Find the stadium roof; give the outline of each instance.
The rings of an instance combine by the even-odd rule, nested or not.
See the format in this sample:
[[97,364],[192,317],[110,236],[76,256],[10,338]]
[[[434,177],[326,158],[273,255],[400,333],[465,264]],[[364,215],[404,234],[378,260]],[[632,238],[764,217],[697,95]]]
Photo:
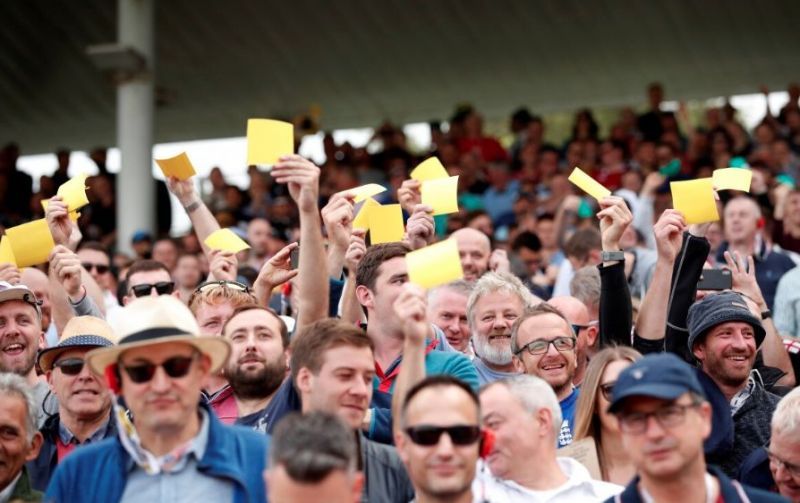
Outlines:
[[[456,103],[472,102],[489,118],[505,117],[520,104],[540,113],[582,107],[642,103],[647,82],[663,81],[668,98],[687,99],[754,92],[762,82],[775,90],[800,77],[800,38],[797,27],[800,2],[789,0],[675,0],[656,2],[633,0],[345,0],[333,1],[171,0],[155,2],[157,107],[155,139],[160,142],[244,135],[246,117],[293,117],[318,104],[324,128],[375,126],[386,119],[401,123],[448,118]],[[0,18],[5,26],[0,35],[0,141],[17,140],[25,154],[51,151],[60,144],[79,149],[115,142],[115,86],[87,59],[86,46],[116,41],[117,3],[109,0],[18,0],[0,2]]]

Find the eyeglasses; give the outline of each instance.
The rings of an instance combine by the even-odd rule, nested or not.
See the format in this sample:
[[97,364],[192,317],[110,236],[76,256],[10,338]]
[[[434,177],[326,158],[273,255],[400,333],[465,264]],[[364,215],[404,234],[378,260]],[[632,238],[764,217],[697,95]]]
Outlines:
[[580,331],[591,327],[597,325],[597,320],[594,320],[584,325],[578,324],[571,324],[574,334],[576,334],[577,335]]
[[669,428],[677,426],[683,423],[687,410],[698,407],[700,403],[692,403],[690,404],[672,404],[651,412],[646,413],[642,412],[627,413],[618,415],[621,432],[632,434],[642,434],[647,430],[650,416],[655,417],[662,428]]
[[539,355],[547,352],[551,343],[557,351],[562,352],[573,350],[576,345],[576,338],[572,337],[566,337],[562,336],[551,339],[539,339],[531,342],[519,349],[516,353],[518,355],[526,349],[530,355]]
[[121,365],[134,383],[140,384],[150,381],[153,377],[158,367],[162,367],[167,375],[172,378],[180,378],[187,375],[193,362],[199,353],[195,353],[190,356],[177,356],[170,358],[159,364],[150,362],[127,366]]
[[192,305],[195,298],[197,296],[217,288],[226,288],[250,294],[252,290],[247,285],[235,281],[219,280],[208,281],[197,286],[189,298],[188,305]]
[[94,268],[98,274],[104,274],[110,271],[110,266],[101,264],[95,264],[86,262],[81,264],[83,268],[90,272]]
[[606,401],[611,402],[613,390],[613,388],[617,381],[610,381],[599,386],[602,395]]
[[790,463],[780,458],[772,452],[767,451],[770,463],[778,467],[783,467],[794,479],[800,478],[800,465]]
[[84,366],[84,360],[77,358],[67,358],[56,362],[52,364],[54,368],[60,368],[62,373],[65,375],[74,376],[80,374]]
[[479,426],[475,425],[460,425],[445,427],[426,425],[419,425],[421,426],[409,427],[405,431],[413,443],[423,446],[433,446],[439,443],[442,434],[446,432],[452,443],[456,445],[463,446],[474,444],[480,437],[481,432]]
[[175,283],[171,281],[167,282],[158,282],[154,284],[146,283],[132,286],[131,289],[135,297],[139,298],[150,295],[153,288],[155,288],[158,295],[169,295],[174,291]]

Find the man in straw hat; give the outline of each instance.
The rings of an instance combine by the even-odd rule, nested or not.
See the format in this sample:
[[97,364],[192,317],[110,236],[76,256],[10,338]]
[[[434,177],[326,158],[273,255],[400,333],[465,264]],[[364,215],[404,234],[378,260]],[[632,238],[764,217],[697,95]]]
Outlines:
[[98,375],[104,375],[112,390],[123,398],[129,409],[132,419],[118,406],[114,414],[118,429],[117,437],[77,450],[59,465],[48,487],[46,499],[54,502],[159,501],[265,501],[265,493],[261,475],[265,466],[268,439],[265,435],[242,429],[235,429],[221,424],[208,407],[200,403],[202,385],[212,372],[216,372],[225,364],[230,352],[229,342],[219,337],[200,337],[198,325],[188,308],[179,300],[171,296],[138,298],[122,309],[115,330],[117,345],[93,350],[85,356],[90,369]]
[[92,349],[112,346],[114,339],[111,327],[102,319],[89,316],[73,317],[63,329],[60,341],[53,347],[40,351],[38,358],[39,368],[45,373],[51,393],[58,399],[58,411],[48,418],[41,430],[44,440],[37,458],[27,464],[33,488],[44,492],[58,463],[79,446],[96,442],[116,434],[115,422],[111,418],[112,396],[104,379],[94,374],[85,363],[85,355]]

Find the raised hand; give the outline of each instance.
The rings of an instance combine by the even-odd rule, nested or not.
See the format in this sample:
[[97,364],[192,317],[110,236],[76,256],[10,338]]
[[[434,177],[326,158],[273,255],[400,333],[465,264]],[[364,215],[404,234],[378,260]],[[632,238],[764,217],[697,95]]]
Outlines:
[[169,191],[176,196],[182,206],[186,207],[199,199],[199,196],[196,191],[193,181],[193,176],[185,180],[181,180],[173,176],[169,176],[166,181]]
[[760,288],[756,280],[754,260],[752,256],[741,256],[736,252],[725,251],[724,256],[726,263],[725,267],[731,271],[732,275],[732,290],[740,292],[755,302],[762,311],[767,309],[767,305],[764,299]]
[[18,284],[21,280],[21,274],[18,268],[14,265],[10,263],[0,263],[0,281],[4,281],[13,284]]
[[403,285],[401,292],[393,304],[395,315],[403,322],[403,332],[406,339],[422,346],[429,331],[429,326],[426,315],[427,303],[426,292],[418,286],[411,283],[407,283]]
[[633,216],[622,198],[617,196],[609,196],[602,199],[599,203],[601,210],[596,215],[600,222],[600,226],[603,250],[610,251],[620,250],[619,243],[623,233],[633,220]]
[[46,213],[46,220],[55,244],[64,246],[74,251],[82,238],[82,235],[78,227],[77,223],[71,220],[69,214],[68,209],[66,204],[60,196],[53,196],[49,201]]
[[354,229],[350,237],[349,245],[345,255],[345,264],[350,274],[354,274],[360,261],[366,253],[367,248],[365,242],[366,229]]
[[343,250],[348,249],[354,214],[354,197],[346,192],[342,193],[337,193],[332,196],[325,207],[321,211],[323,221],[329,240],[329,244]]
[[266,262],[262,267],[255,282],[270,291],[274,288],[287,282],[293,278],[298,274],[298,270],[291,267],[291,253],[298,247],[298,243],[294,242],[284,247]]
[[51,252],[49,258],[50,266],[69,297],[72,301],[79,300],[82,296],[82,267],[81,262],[77,255],[65,246],[61,245],[57,245]]
[[434,222],[432,214],[432,209],[429,205],[416,204],[407,222],[406,231],[407,240],[413,249],[419,249],[425,247],[433,241],[434,235]]
[[235,281],[237,277],[238,267],[238,261],[235,254],[231,252],[219,250],[213,250],[209,252],[209,281],[216,281],[220,280],[231,281]]
[[296,203],[300,211],[306,213],[318,211],[319,183],[320,169],[310,161],[297,154],[280,156],[279,162],[273,166],[271,173],[277,183],[287,184],[292,198]]
[[686,228],[685,220],[681,212],[673,209],[667,209],[662,214],[654,225],[654,233],[656,240],[656,246],[659,260],[672,264],[675,260],[681,248],[683,239],[683,233]]
[[397,199],[403,209],[410,214],[413,212],[415,206],[421,203],[421,181],[410,179],[402,182],[402,184],[397,193]]
[[494,272],[499,273],[510,273],[510,262],[508,258],[507,251],[500,249],[496,249],[490,254],[489,261],[489,269]]

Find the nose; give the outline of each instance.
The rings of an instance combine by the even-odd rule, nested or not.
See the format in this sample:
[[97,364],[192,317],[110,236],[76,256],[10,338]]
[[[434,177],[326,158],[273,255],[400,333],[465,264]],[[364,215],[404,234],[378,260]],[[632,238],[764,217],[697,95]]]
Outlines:
[[649,438],[659,438],[664,437],[665,431],[663,427],[653,414],[646,417],[645,435]]
[[368,390],[372,383],[365,382],[362,378],[358,378],[353,380],[354,381],[349,390],[349,393],[354,396],[363,397],[367,396]]
[[555,356],[560,354],[553,343],[551,342],[552,343],[548,343],[546,354],[546,355],[551,356]]
[[454,452],[454,445],[448,433],[442,433],[436,446],[436,455],[441,458],[448,458],[453,456]]
[[155,391],[168,391],[171,387],[171,379],[161,365],[157,366],[157,367],[154,375],[150,382],[150,387]]

